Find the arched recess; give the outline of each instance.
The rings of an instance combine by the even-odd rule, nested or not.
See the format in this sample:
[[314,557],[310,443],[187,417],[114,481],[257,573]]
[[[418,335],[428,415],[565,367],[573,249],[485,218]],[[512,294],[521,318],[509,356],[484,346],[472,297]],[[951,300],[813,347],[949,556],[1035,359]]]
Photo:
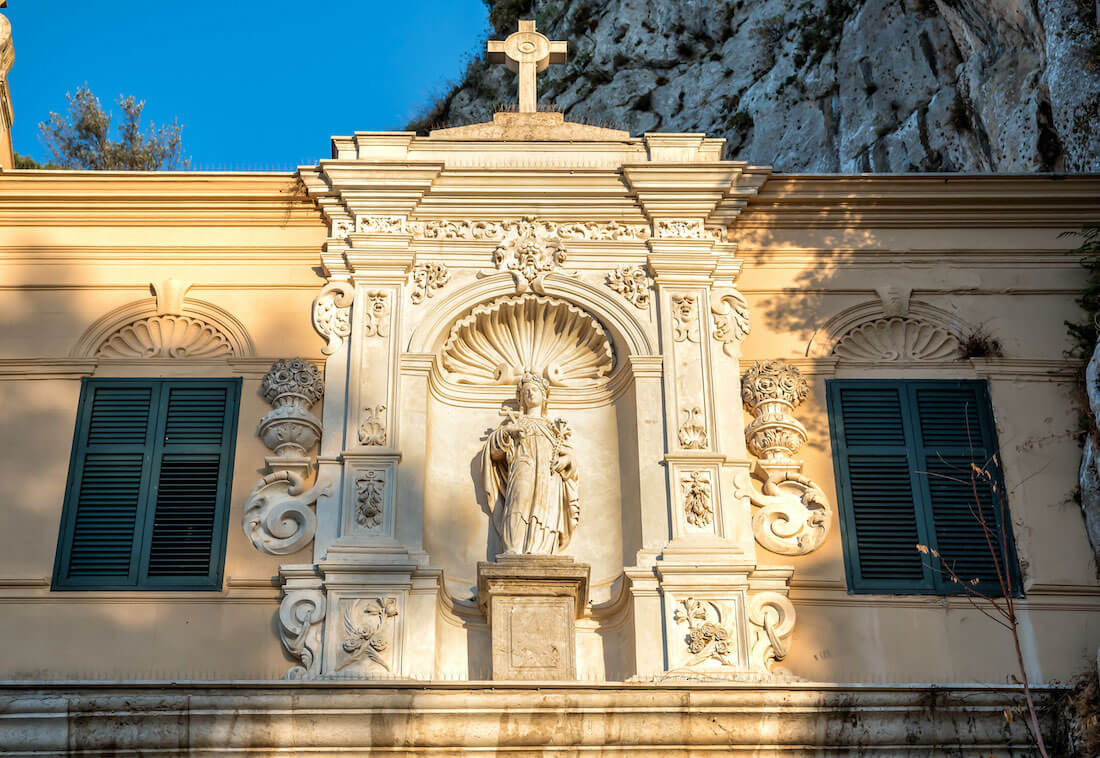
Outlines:
[[835,357],[843,361],[866,363],[940,361],[956,359],[961,339],[973,328],[953,313],[919,301],[910,301],[903,310],[893,309],[887,310],[881,301],[869,301],[844,310],[834,316],[815,332],[807,346],[807,357]]
[[168,302],[163,295],[132,302],[106,313],[87,328],[70,353],[73,358],[246,358],[255,356],[254,344],[243,324],[225,309],[206,301],[179,296],[175,303]]
[[[633,314],[611,292],[570,277],[552,274],[545,277],[544,288],[547,298],[569,304],[596,321],[610,342],[614,357],[614,366],[599,385],[579,388],[566,386],[555,389],[555,399],[563,406],[590,407],[606,403],[628,385],[631,377],[629,356],[654,354],[655,350],[650,336]],[[408,351],[414,353],[428,353],[436,356],[431,374],[431,389],[436,396],[447,402],[492,406],[509,396],[514,390],[506,384],[488,385],[459,384],[448,379],[442,367],[442,352],[453,327],[469,317],[478,307],[516,296],[514,277],[507,273],[492,274],[456,290],[426,317],[410,337]]]

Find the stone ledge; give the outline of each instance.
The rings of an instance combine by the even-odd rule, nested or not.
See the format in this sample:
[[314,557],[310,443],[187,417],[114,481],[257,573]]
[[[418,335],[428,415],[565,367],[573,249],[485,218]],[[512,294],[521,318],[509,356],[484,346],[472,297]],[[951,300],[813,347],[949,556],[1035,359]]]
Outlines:
[[[374,754],[529,756],[533,754],[685,756],[705,753],[759,756],[806,756],[854,750],[861,755],[900,756],[965,755],[1029,755],[1028,734],[1021,718],[1006,723],[1002,711],[1021,702],[1019,686],[885,685],[786,683],[777,685],[653,683],[597,683],[249,682],[232,682],[176,682],[0,683],[0,749],[7,755],[79,753],[83,755],[156,754],[223,755],[290,754],[308,756],[337,753]],[[1034,690],[1040,704],[1048,702],[1062,689],[1040,686]]]

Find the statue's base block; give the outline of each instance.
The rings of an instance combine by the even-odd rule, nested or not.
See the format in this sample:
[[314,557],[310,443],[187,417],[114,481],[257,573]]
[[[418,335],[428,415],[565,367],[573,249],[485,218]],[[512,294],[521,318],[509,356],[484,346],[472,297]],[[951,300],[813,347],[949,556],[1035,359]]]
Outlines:
[[590,567],[563,556],[507,555],[498,555],[496,562],[478,562],[478,599],[490,623],[492,647],[492,680],[576,680],[575,621],[583,612],[587,603]]

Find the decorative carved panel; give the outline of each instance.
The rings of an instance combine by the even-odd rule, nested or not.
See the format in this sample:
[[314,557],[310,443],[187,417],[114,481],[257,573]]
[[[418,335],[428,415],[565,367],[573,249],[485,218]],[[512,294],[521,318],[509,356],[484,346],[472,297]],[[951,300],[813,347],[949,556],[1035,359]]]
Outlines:
[[589,387],[602,383],[613,368],[614,356],[610,340],[599,322],[586,311],[557,298],[528,294],[501,298],[476,307],[453,326],[443,348],[442,362],[451,379],[458,383],[488,385],[513,384],[525,373],[534,373],[544,377],[554,386]]
[[895,317],[878,319],[858,325],[843,335],[833,348],[833,353],[843,360],[866,362],[901,361],[926,361],[949,360],[958,356],[959,342],[956,336],[940,326],[912,318]]

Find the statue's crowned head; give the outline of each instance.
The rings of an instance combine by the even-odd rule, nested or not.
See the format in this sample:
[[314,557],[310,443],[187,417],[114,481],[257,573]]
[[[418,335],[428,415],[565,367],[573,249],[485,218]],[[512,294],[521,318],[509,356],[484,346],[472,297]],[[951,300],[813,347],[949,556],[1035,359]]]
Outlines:
[[[517,384],[517,398],[522,408],[528,408],[534,405],[544,405],[548,397],[549,391],[549,382],[541,376],[531,372],[525,372]],[[538,394],[538,401],[536,403],[534,395]]]

